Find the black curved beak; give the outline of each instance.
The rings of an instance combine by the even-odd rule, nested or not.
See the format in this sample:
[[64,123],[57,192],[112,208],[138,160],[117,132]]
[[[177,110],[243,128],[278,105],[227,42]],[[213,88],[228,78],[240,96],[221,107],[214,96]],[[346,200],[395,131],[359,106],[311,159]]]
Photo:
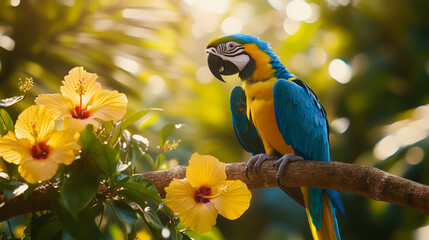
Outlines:
[[232,62],[223,60],[222,58],[216,55],[209,53],[208,54],[208,65],[210,70],[214,76],[218,79],[223,82],[225,82],[222,77],[222,75],[232,75],[238,73],[239,71],[238,67],[233,64]]

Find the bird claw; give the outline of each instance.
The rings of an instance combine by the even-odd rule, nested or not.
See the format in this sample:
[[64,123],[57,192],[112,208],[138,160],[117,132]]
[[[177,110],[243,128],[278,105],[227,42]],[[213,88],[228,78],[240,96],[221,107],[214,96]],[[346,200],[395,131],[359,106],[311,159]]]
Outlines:
[[248,173],[250,168],[253,166],[254,167],[254,171],[256,174],[259,170],[262,163],[267,160],[272,160],[277,158],[277,157],[272,155],[261,153],[262,154],[258,154],[250,158],[246,165],[245,172],[247,179],[249,179]]
[[284,169],[287,164],[291,161],[305,160],[303,158],[294,154],[286,154],[274,162],[273,167],[278,167],[278,170],[276,176],[276,180],[278,185],[282,187],[285,187],[280,182],[281,177],[282,179]]

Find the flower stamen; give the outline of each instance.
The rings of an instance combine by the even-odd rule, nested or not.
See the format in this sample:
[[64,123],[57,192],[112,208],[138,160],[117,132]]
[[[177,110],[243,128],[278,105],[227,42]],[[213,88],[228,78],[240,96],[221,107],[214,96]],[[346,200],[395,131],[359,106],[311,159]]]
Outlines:
[[209,201],[210,195],[212,192],[212,191],[210,187],[202,186],[195,192],[194,198],[196,203],[208,203]]
[[34,144],[32,147],[30,151],[33,158],[38,160],[45,159],[49,156],[49,146],[42,141],[43,142],[38,142],[38,134],[36,129],[37,123],[37,121],[30,121],[30,125],[32,129],[32,134],[34,138]]
[[25,93],[27,93],[34,85],[32,77],[28,78],[27,78],[23,81],[20,77],[19,80],[18,86],[19,84],[19,90]]
[[88,111],[87,110],[86,106],[83,106],[83,98],[82,96],[86,94],[88,86],[87,85],[84,78],[82,78],[78,80],[78,83],[75,88],[75,92],[79,95],[80,99],[80,103],[79,106],[75,106],[75,107],[71,113],[73,118],[78,119],[85,119],[89,117],[90,115]]
[[49,155],[49,150],[50,150],[48,145],[43,142],[36,142],[33,146],[31,150],[31,154],[34,159],[41,160],[47,159]]
[[218,193],[210,196],[207,196],[205,197],[209,199],[216,198],[225,194],[229,191],[230,185],[223,185],[225,184],[218,186]]

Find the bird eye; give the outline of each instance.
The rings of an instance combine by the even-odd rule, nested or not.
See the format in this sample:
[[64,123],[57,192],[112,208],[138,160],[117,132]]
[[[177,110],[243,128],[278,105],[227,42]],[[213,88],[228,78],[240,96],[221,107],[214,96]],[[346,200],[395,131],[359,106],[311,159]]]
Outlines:
[[229,49],[233,49],[235,46],[235,44],[231,42],[229,44],[228,42],[227,48]]

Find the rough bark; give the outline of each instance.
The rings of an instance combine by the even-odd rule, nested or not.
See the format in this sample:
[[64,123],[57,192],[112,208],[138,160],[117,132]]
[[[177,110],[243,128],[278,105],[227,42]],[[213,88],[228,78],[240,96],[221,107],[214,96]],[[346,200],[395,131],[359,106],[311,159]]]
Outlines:
[[[297,161],[291,162],[286,166],[281,183],[286,186],[291,187],[299,187],[297,186],[324,188],[350,192],[376,200],[390,202],[429,215],[429,186],[414,182],[388,173],[373,167],[336,162],[325,162],[309,161]],[[273,165],[273,161],[267,161],[262,164],[260,171],[256,174],[252,171],[249,172],[249,179],[246,178],[244,170],[247,163],[234,163],[226,165],[227,178],[231,180],[241,180],[246,183],[249,189],[256,189],[273,187],[277,187],[276,176],[277,170]],[[44,187],[36,191],[25,200],[19,197],[4,204],[4,197],[0,195],[0,221],[4,221],[11,217],[25,213],[49,209],[49,192]],[[173,169],[163,171],[149,172],[141,174],[154,183],[163,199],[165,196],[165,192],[164,188],[168,186],[172,179],[176,178],[179,179],[186,177],[186,166],[180,166]]]

